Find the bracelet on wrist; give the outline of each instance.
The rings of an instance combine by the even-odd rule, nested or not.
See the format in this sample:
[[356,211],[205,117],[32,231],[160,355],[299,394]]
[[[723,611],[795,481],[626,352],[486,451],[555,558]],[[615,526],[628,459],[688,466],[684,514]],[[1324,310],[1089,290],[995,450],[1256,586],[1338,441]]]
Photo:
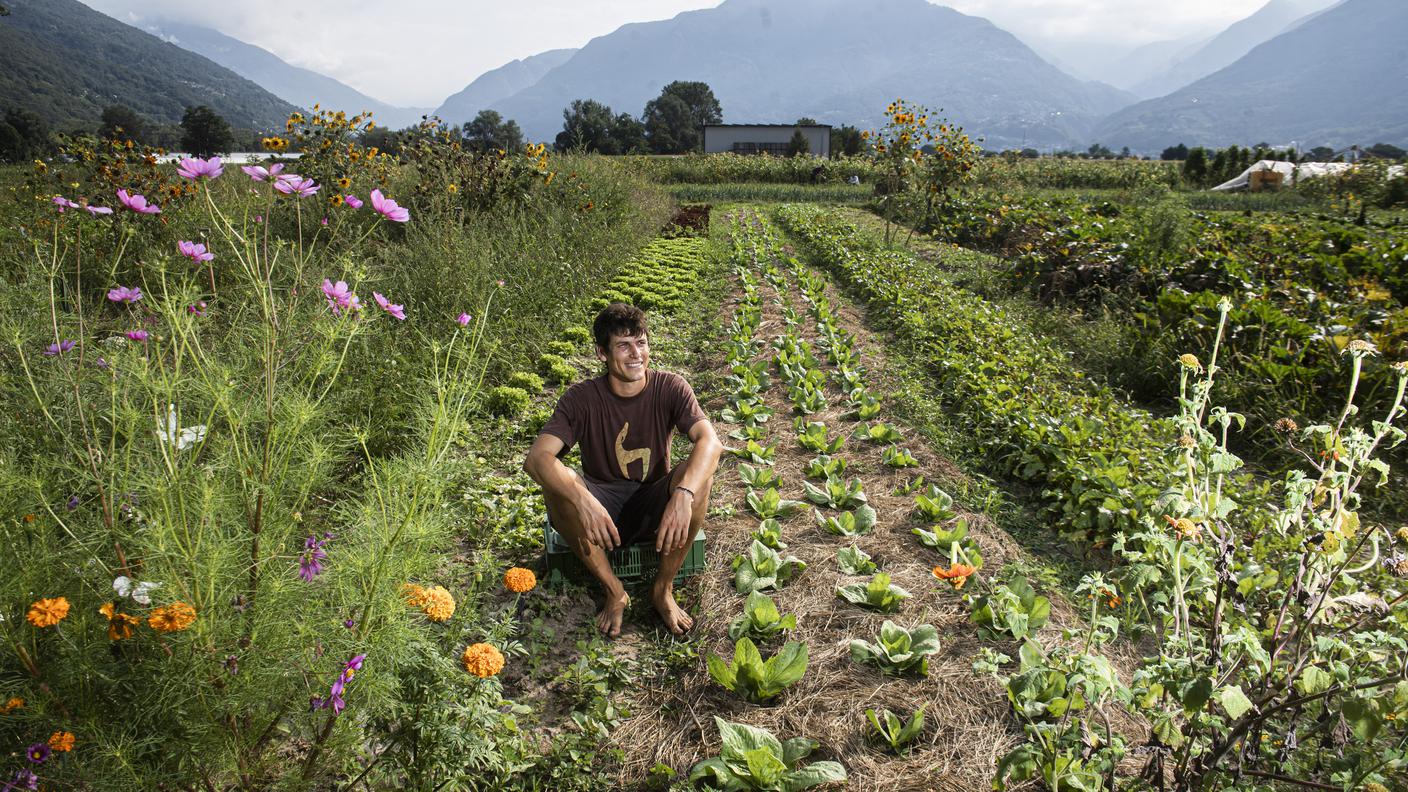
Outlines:
[[677,485],[675,489],[677,491],[682,491],[689,494],[692,501],[695,497],[695,493],[687,487]]

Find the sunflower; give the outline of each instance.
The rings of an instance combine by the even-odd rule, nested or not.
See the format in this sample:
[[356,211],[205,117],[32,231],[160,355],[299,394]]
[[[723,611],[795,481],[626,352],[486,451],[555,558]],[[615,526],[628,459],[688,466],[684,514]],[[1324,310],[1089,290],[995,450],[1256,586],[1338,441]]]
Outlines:
[[339,188],[344,189],[349,189],[351,185],[351,179],[345,176],[337,179],[336,182]]

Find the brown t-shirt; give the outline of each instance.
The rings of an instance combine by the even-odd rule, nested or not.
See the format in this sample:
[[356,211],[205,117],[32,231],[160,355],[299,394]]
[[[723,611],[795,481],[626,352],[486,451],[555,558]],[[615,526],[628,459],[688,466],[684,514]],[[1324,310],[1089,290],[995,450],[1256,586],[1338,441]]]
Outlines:
[[691,387],[683,377],[669,372],[648,370],[645,388],[634,397],[622,398],[611,391],[605,374],[573,385],[560,398],[553,414],[540,433],[553,435],[562,440],[564,446],[558,457],[565,455],[574,444],[580,443],[584,472],[589,478],[605,482],[626,480],[654,482],[670,471],[670,440],[673,429],[685,434],[697,421],[707,419]]

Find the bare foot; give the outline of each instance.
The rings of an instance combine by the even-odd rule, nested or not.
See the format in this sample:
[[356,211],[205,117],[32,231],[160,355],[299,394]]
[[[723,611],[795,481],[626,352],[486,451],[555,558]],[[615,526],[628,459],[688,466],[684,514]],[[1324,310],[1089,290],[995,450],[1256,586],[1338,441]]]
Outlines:
[[682,635],[693,627],[693,618],[679,607],[674,598],[672,585],[666,587],[653,587],[652,592],[652,601],[666,627],[675,635]]
[[620,635],[624,610],[631,600],[624,590],[615,592],[608,591],[602,608],[598,615],[597,621],[598,627],[603,635],[614,638]]

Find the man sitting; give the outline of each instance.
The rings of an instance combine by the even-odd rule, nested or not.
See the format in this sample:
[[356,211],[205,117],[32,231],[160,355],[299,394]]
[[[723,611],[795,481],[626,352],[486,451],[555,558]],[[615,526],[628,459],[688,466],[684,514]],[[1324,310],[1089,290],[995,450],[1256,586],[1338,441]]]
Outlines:
[[[606,552],[628,543],[653,540],[661,563],[652,587],[652,602],[667,628],[678,636],[692,627],[693,621],[675,602],[672,585],[704,520],[714,472],[723,447],[685,378],[672,373],[648,370],[649,346],[645,313],[633,306],[612,302],[596,318],[593,327],[597,358],[605,364],[605,374],[573,385],[564,394],[527,454],[524,469],[543,489],[549,519],[587,569],[602,585],[607,597],[597,620],[602,634],[618,636],[628,596],[610,566]],[[670,441],[674,429],[686,434],[694,446],[684,463],[671,470]],[[574,444],[581,444],[582,473],[567,468],[560,460]]]

